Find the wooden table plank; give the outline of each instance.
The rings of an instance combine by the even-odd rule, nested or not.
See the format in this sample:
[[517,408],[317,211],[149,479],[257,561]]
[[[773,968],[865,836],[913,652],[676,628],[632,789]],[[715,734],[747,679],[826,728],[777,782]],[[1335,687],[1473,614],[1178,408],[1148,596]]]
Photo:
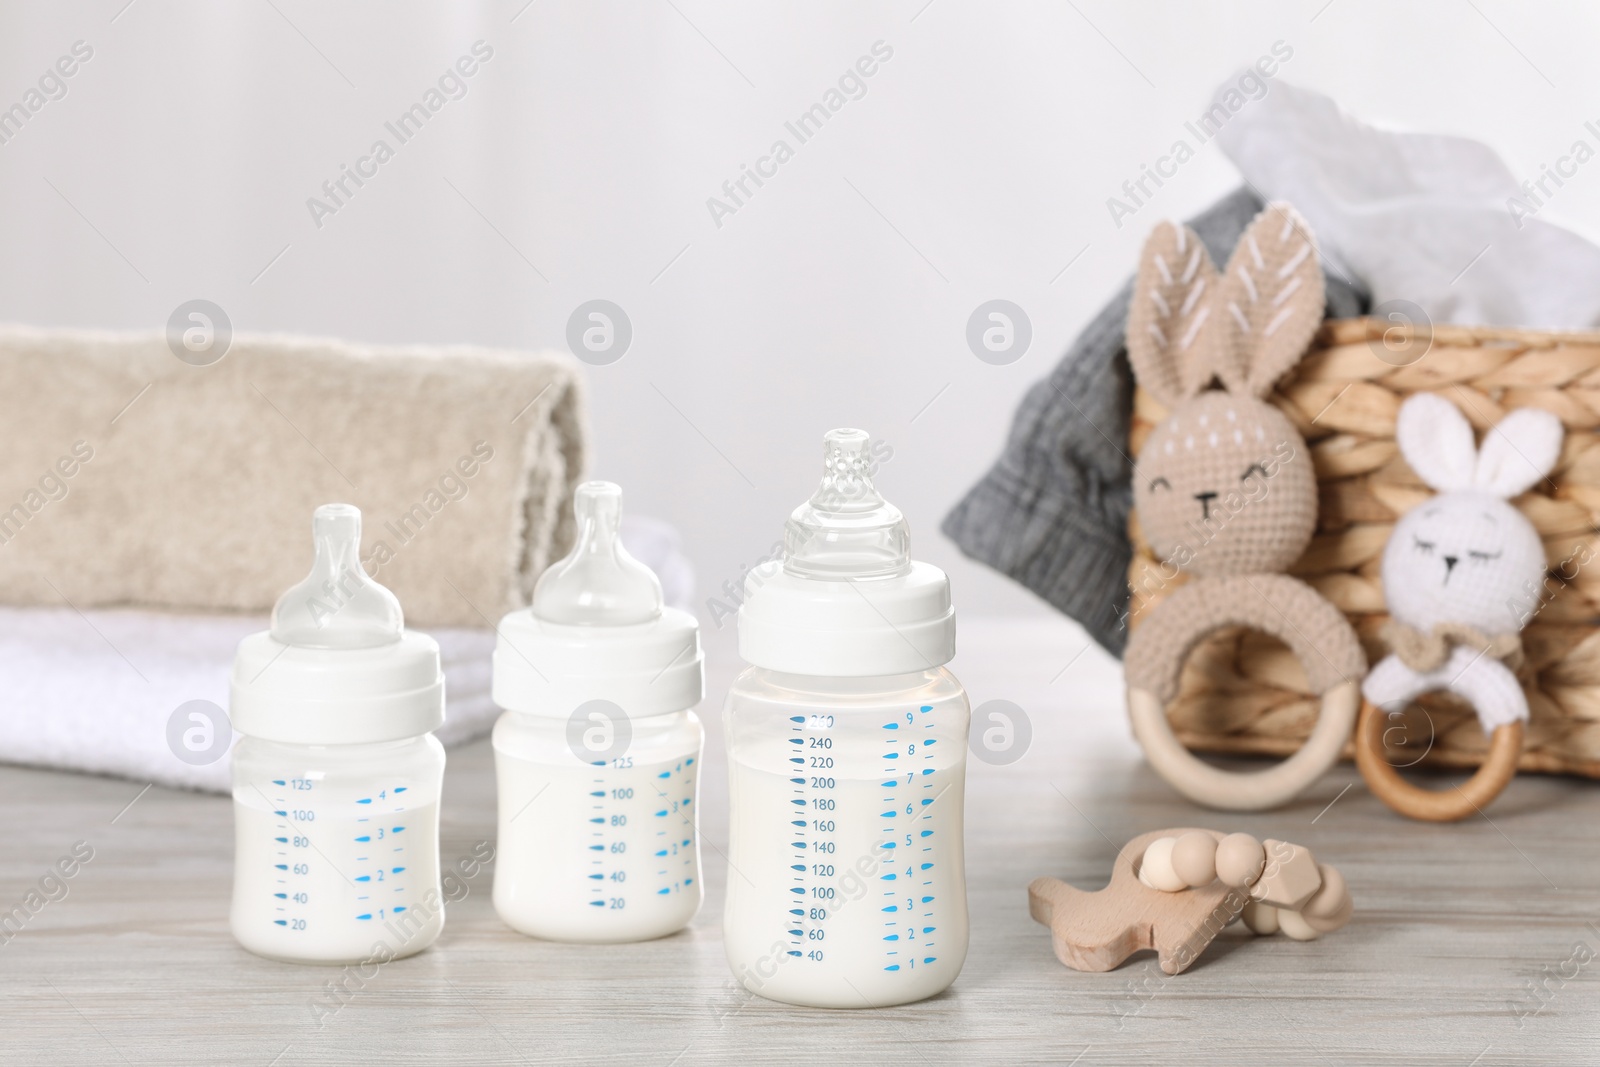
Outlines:
[[[717,709],[738,665],[729,629],[707,635],[712,667],[702,808],[708,904],[686,933],[646,944],[596,947],[540,943],[510,932],[492,912],[488,871],[474,879],[433,950],[353,980],[340,1010],[319,1020],[314,1007],[341,970],[272,964],[239,950],[226,930],[232,845],[229,800],[156,788],[135,783],[14,767],[0,768],[0,810],[6,814],[0,869],[0,911],[12,907],[77,840],[90,843],[95,856],[10,943],[0,945],[0,1063],[261,1064],[665,1064],[822,1061],[842,1055],[868,1063],[1285,1064],[1600,1063],[1600,962],[1600,900],[1600,867],[1594,842],[1600,799],[1597,783],[1523,776],[1484,818],[1448,828],[1408,823],[1386,812],[1344,765],[1289,809],[1262,815],[1210,815],[1182,802],[1141,763],[1127,733],[1116,666],[1092,650],[1068,668],[1084,639],[1062,622],[963,622],[962,655],[953,666],[977,702],[1004,697],[1024,707],[1035,726],[1030,752],[1010,768],[971,762],[966,815],[973,943],[964,972],[950,992],[925,1003],[876,1012],[809,1011],[766,1002],[738,989],[723,959],[719,923],[725,883],[726,782]],[[1191,971],[1168,979],[1147,955],[1110,974],[1076,974],[1054,960],[1046,930],[1028,920],[1025,886],[1040,873],[1096,888],[1107,876],[1115,847],[1144,830],[1189,823],[1288,838],[1341,866],[1357,899],[1356,919],[1347,929],[1311,945],[1226,932]],[[485,740],[451,752],[443,808],[442,850],[447,864],[494,835],[493,753]]]

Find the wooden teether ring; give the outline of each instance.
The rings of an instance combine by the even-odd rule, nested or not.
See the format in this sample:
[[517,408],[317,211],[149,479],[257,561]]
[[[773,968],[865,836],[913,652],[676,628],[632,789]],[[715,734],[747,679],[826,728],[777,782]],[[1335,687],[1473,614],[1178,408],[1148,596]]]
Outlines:
[[[1283,575],[1251,575],[1199,581],[1176,590],[1132,635],[1125,660],[1129,709],[1134,733],[1152,767],[1181,794],[1195,802],[1220,810],[1255,811],[1286,804],[1326,772],[1339,758],[1355,724],[1360,703],[1359,679],[1366,666],[1358,641],[1342,614],[1305,584]],[[1162,697],[1174,695],[1183,662],[1204,637],[1229,626],[1243,626],[1276,636],[1295,652],[1314,691],[1321,694],[1321,710],[1314,729],[1299,751],[1279,764],[1259,772],[1229,772],[1213,766],[1188,751],[1173,733]]]
[[1153,768],[1182,795],[1195,802],[1218,810],[1251,811],[1277,807],[1293,799],[1337,762],[1355,722],[1360,699],[1357,682],[1344,682],[1323,694],[1319,717],[1310,737],[1294,755],[1272,767],[1258,772],[1230,772],[1210,765],[1188,751],[1174,735],[1162,704],[1151,692],[1130,689],[1128,700],[1134,733]]
[[1523,724],[1519,722],[1499,725],[1493,733],[1485,760],[1469,780],[1458,786],[1435,790],[1414,786],[1405,780],[1398,769],[1386,760],[1383,742],[1386,714],[1363,700],[1354,741],[1356,763],[1370,790],[1396,813],[1418,820],[1436,822],[1457,821],[1479,812],[1497,798],[1515,775],[1523,746]]

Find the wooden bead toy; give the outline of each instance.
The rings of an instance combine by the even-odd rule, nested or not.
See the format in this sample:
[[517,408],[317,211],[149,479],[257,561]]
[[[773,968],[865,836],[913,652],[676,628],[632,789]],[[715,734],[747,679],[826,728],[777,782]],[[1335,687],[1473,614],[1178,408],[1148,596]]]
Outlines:
[[1217,878],[1216,857],[1220,843],[1208,833],[1192,831],[1175,840],[1171,855],[1171,861],[1174,872],[1187,886],[1196,888],[1208,885]]
[[1343,876],[1331,865],[1316,863],[1309,849],[1283,841],[1197,829],[1146,832],[1128,843],[1117,855],[1107,887],[1090,893],[1049,877],[1037,878],[1029,887],[1030,915],[1051,929],[1054,952],[1065,965],[1081,971],[1111,971],[1137,951],[1154,949],[1163,972],[1173,976],[1188,968],[1224,927],[1239,919],[1258,936],[1282,932],[1294,940],[1311,941],[1348,923],[1354,904]]
[[1265,854],[1260,842],[1248,834],[1235,833],[1226,836],[1219,843],[1215,861],[1216,871],[1221,880],[1230,886],[1241,887],[1251,884],[1260,875],[1265,863]]
[[1317,868],[1321,878],[1321,886],[1313,897],[1308,900],[1301,910],[1309,918],[1327,919],[1336,913],[1348,896],[1343,877],[1336,869],[1326,864],[1318,864]]
[[1173,892],[1187,888],[1189,883],[1176,873],[1172,859],[1175,839],[1171,837],[1162,837],[1151,843],[1145,852],[1139,868],[1140,880],[1149,887],[1166,892]]
[[1270,935],[1278,932],[1280,928],[1278,910],[1273,906],[1252,901],[1245,904],[1241,912],[1241,921],[1256,935]]
[[1250,887],[1250,896],[1257,901],[1292,911],[1299,911],[1321,886],[1322,881],[1316,862],[1308,849],[1281,841],[1269,839],[1264,842],[1266,864],[1261,874]]

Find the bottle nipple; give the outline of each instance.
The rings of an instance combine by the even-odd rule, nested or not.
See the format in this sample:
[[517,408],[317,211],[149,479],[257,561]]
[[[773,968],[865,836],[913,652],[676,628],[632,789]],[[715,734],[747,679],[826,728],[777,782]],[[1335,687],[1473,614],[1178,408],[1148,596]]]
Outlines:
[[663,596],[659,580],[650,569],[633,558],[622,545],[619,534],[623,492],[617,484],[593,480],[579,486],[574,493],[574,509],[578,527],[576,543],[568,556],[550,566],[537,580],[531,611],[541,620],[561,624],[594,625],[625,625],[652,621],[662,614]]
[[356,506],[334,503],[316,508],[313,518],[314,561],[309,575],[278,598],[272,614],[271,634],[279,643],[306,648],[343,649],[378,647],[401,639],[404,624],[401,606],[392,592],[369,577],[360,562],[361,514]]
[[869,435],[863,430],[844,428],[829,431],[824,438],[823,480],[811,498],[792,513],[785,530],[785,571],[798,577],[831,580],[884,577],[906,573],[910,568],[909,527],[902,513],[879,494],[871,480]]

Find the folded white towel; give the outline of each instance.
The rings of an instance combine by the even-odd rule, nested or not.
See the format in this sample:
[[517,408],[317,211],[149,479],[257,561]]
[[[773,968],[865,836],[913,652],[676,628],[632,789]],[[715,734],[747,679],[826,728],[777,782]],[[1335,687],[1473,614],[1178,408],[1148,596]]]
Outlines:
[[[209,764],[191,765],[168,748],[168,720],[183,703],[205,699],[226,710],[230,665],[239,640],[269,624],[266,616],[177,614],[135,609],[113,610],[0,607],[0,678],[5,679],[5,710],[0,715],[0,753],[6,761],[111,775],[172,786],[217,792],[230,790],[229,763],[224,750]],[[490,630],[434,629],[428,632],[439,641],[446,680],[447,716],[438,738],[449,745],[483,734],[497,715],[490,699],[490,658],[495,638]]]
[[[224,747],[211,762],[196,765],[179,758],[169,746],[168,722],[179,707],[200,699],[226,710],[231,662],[240,639],[269,625],[267,615],[178,613],[144,609],[86,609],[0,606],[0,761],[124,777],[137,781],[214,792],[230,791],[229,759]],[[488,733],[499,712],[490,699],[490,663],[496,635],[490,629],[428,628],[440,646],[446,683],[447,719],[436,735],[449,747]],[[623,540],[631,553],[663,576],[667,603],[688,609],[693,596],[692,571],[679,550],[676,530],[659,520],[629,516],[623,526]]]

